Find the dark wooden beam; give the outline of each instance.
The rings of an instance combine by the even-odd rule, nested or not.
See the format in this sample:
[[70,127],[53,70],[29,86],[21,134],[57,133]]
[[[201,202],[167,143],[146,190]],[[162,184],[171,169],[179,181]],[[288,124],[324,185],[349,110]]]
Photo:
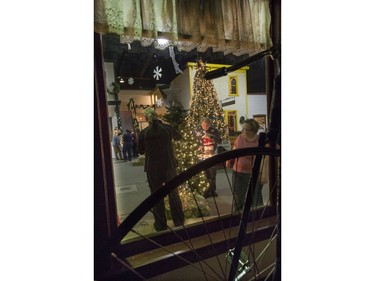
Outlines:
[[104,74],[102,60],[102,49],[101,36],[95,32],[94,37],[94,265],[95,275],[107,271],[111,266],[111,259],[110,255],[105,256],[100,253],[100,249],[102,248],[104,243],[117,227],[117,216],[113,175],[111,146],[110,141],[106,96]]
[[150,52],[145,63],[144,63],[141,71],[139,75],[140,78],[143,78],[144,75],[146,70],[147,70],[148,66],[149,66],[150,62],[154,55],[154,53]]

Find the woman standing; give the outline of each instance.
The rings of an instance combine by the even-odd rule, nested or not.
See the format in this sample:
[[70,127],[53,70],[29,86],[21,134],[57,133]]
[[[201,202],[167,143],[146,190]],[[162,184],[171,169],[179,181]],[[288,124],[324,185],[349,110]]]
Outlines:
[[[234,160],[232,178],[232,184],[234,191],[234,204],[236,211],[242,211],[244,205],[244,201],[246,197],[247,190],[249,186],[249,181],[250,179],[255,158],[254,154],[249,156],[239,157]],[[258,132],[260,125],[253,119],[245,119],[242,124],[242,132],[235,140],[233,149],[236,149],[252,147],[258,147],[258,143],[259,137]],[[261,184],[255,187],[253,196],[252,205],[255,207],[263,205],[263,200],[261,190]],[[227,163],[227,167],[231,167],[229,161]]]

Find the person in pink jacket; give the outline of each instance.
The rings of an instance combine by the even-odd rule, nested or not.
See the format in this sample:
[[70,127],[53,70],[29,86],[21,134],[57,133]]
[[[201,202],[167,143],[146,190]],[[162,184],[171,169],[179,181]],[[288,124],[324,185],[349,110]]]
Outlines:
[[[232,184],[234,192],[234,205],[236,211],[242,211],[250,179],[255,158],[255,154],[234,159],[233,166],[232,180]],[[243,121],[242,128],[242,132],[235,140],[233,149],[237,149],[251,147],[257,147],[259,137],[258,133],[260,126],[254,119],[247,119]],[[263,205],[263,202],[261,190],[261,185],[255,188],[252,202],[252,206],[255,207]],[[231,165],[228,160],[227,167],[230,167]]]

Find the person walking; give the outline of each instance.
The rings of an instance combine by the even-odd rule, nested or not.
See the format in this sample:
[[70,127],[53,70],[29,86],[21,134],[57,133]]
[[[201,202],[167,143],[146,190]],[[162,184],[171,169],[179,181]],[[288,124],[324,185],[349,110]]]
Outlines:
[[[138,154],[145,154],[145,159],[144,170],[146,173],[151,193],[153,193],[163,186],[163,184],[177,175],[176,166],[177,168],[177,161],[174,155],[172,143],[173,139],[177,140],[182,138],[181,134],[176,131],[172,126],[163,123],[158,119],[155,111],[151,108],[147,108],[144,113],[149,126],[140,132],[138,140]],[[177,187],[168,196],[170,209],[173,222],[176,227],[183,225],[185,219]],[[167,229],[167,223],[164,200],[162,200],[153,207],[154,222],[154,226],[157,231],[159,231]]]
[[[217,154],[217,145],[223,141],[218,130],[212,126],[212,121],[209,117],[204,117],[201,123],[201,127],[196,133],[197,140],[199,144],[199,149],[201,153],[200,159],[204,160]],[[213,197],[217,197],[218,195],[216,191],[216,183],[217,165],[209,168],[205,171],[207,178],[209,182],[209,188],[204,192],[203,196],[206,198],[213,196]]]
[[122,138],[123,142],[123,152],[124,160],[125,162],[129,160],[130,162],[132,159],[133,140],[133,137],[130,130],[128,129],[127,128]]
[[[249,181],[251,177],[253,165],[255,160],[255,155],[251,155],[234,159],[233,166],[232,180],[232,184],[234,191],[234,201],[235,211],[239,212],[243,209],[247,192],[249,185]],[[245,119],[242,124],[242,132],[236,139],[234,143],[233,149],[238,149],[250,147],[258,147],[259,143],[258,144],[259,137],[258,133],[260,126],[256,120],[252,119]],[[254,188],[252,204],[253,207],[263,206],[262,192],[261,191],[262,185],[260,184]],[[232,166],[231,161],[227,161],[226,165],[228,168]]]

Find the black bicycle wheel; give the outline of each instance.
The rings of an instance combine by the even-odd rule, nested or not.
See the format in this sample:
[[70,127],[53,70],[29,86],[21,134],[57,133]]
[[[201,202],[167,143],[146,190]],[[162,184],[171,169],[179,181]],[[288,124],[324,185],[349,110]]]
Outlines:
[[[278,240],[279,215],[277,201],[272,199],[280,196],[280,150],[265,148],[248,148],[229,151],[206,160],[188,169],[167,183],[160,189],[144,200],[119,226],[118,230],[111,238],[103,249],[103,254],[111,254],[119,270],[100,280],[244,280],[275,280],[277,266],[279,261]],[[201,195],[191,192],[190,209],[194,208],[198,214],[195,218],[187,219],[184,225],[177,228],[173,227],[173,223],[168,223],[167,229],[160,232],[144,230],[151,227],[146,218],[152,217],[152,208],[159,201],[167,197],[170,192],[184,185],[188,179],[214,165],[219,166],[222,179],[221,184],[225,184],[226,193],[203,200]],[[244,207],[247,209],[239,210],[238,205],[232,183],[238,179],[236,174],[230,169],[225,168],[224,161],[246,155],[255,155],[259,161],[259,169],[254,177],[249,178]],[[274,182],[262,185],[260,180],[262,172],[265,168],[264,161],[266,154],[277,167]],[[202,201],[205,201],[211,210],[210,214],[206,214],[202,208]]]

